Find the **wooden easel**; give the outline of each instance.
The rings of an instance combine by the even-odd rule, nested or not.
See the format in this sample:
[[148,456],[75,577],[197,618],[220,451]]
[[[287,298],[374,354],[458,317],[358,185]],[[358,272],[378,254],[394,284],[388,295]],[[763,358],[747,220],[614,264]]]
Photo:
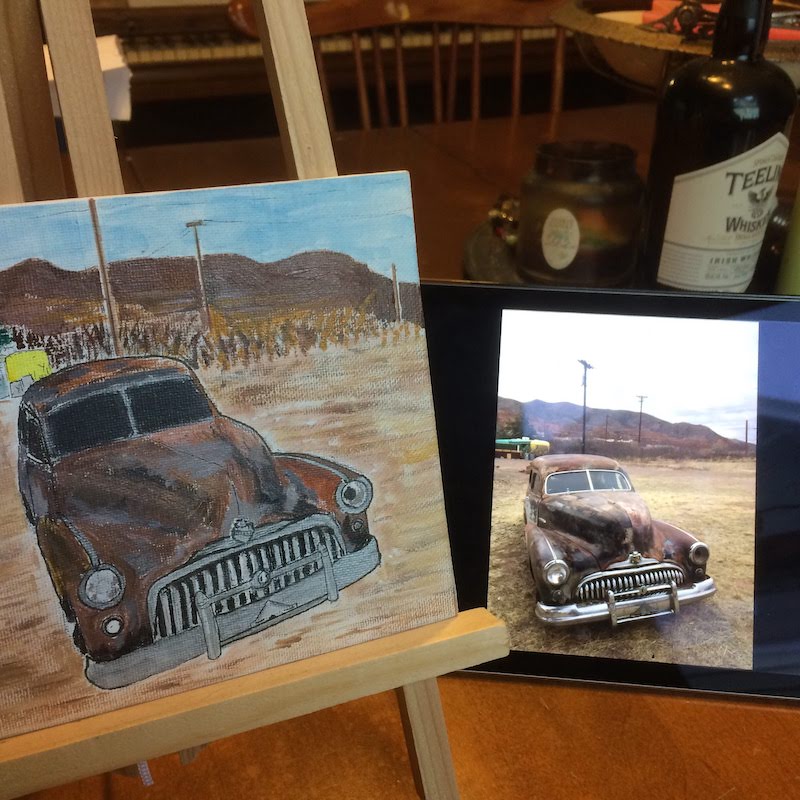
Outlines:
[[[504,656],[509,650],[506,627],[484,609],[476,609],[442,622],[207,687],[0,741],[0,799],[11,798],[173,752],[183,751],[220,738],[389,689],[397,689],[416,786],[422,797],[452,800],[458,795],[435,676]],[[125,193],[96,50],[89,0],[0,0],[0,203],[64,197],[66,193],[42,54],[43,26],[50,49],[77,196],[98,196]],[[297,179],[335,176],[337,170],[302,0],[257,0],[255,4],[287,165]]]

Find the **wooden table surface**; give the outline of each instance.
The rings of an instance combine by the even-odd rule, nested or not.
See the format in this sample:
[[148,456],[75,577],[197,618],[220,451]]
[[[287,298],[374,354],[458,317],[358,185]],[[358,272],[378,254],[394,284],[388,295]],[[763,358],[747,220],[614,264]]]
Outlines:
[[[410,171],[413,192],[421,277],[462,279],[464,242],[487,217],[487,212],[501,193],[518,194],[522,179],[533,164],[536,147],[548,138],[549,115],[527,115],[513,122],[506,118],[369,131],[348,131],[334,134],[334,150],[341,175],[397,169]],[[279,142],[273,139],[246,139],[233,141],[150,147],[127,151],[123,162],[126,191],[150,191],[278,180],[287,178]],[[630,105],[562,112],[558,138],[608,140],[627,144],[636,151],[638,172],[646,177],[654,119],[653,104]],[[791,198],[800,180],[800,136],[794,136],[781,185]]]
[[[800,706],[790,704],[496,677],[473,674],[446,676],[439,680],[458,781],[464,800],[680,798],[709,800],[800,797]],[[101,776],[34,795],[42,800],[107,800],[111,798],[268,797],[347,800],[415,797],[394,695],[388,692],[217,742],[204,749],[194,763],[182,767],[174,755],[150,762],[156,785],[145,789],[136,779],[118,775]],[[548,128],[546,116],[522,118],[515,127],[503,120],[366,133],[337,133],[334,146],[341,173],[409,168],[412,179],[422,276],[460,278],[464,243],[500,192],[515,192]],[[277,142],[245,140],[225,143],[150,148],[127,153],[125,177],[129,192],[283,179]],[[629,107],[564,113],[560,138],[605,138],[628,143],[638,151],[640,171],[644,174],[653,121],[652,106]],[[796,136],[784,183],[794,188],[798,177]]]

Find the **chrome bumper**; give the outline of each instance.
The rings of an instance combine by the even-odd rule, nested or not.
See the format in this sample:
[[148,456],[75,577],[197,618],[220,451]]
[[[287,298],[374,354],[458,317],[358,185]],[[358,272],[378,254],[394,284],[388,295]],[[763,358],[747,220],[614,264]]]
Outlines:
[[[363,548],[334,562],[326,558],[322,569],[260,602],[253,603],[221,616],[213,614],[213,604],[224,596],[206,597],[199,591],[195,597],[200,624],[183,632],[160,639],[111,661],[99,662],[87,658],[85,674],[89,681],[100,688],[111,689],[128,685],[162,672],[203,654],[212,659],[218,658],[224,645],[259,632],[306,611],[328,600],[336,601],[339,591],[365,576],[380,564],[380,554],[376,539],[372,538]],[[290,567],[295,568],[303,565],[297,560]]]
[[564,626],[604,620],[608,620],[614,625],[633,620],[677,613],[681,604],[691,603],[714,594],[716,588],[713,578],[709,577],[686,588],[666,585],[649,587],[645,590],[634,590],[617,594],[609,591],[606,603],[569,604],[558,606],[537,602],[535,609],[536,617],[547,624]]

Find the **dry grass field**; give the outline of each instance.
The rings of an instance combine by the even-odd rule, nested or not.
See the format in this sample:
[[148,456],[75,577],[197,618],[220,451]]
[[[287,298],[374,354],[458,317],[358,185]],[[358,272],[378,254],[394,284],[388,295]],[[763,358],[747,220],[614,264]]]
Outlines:
[[527,477],[525,461],[497,459],[495,473],[488,605],[491,611],[508,623],[513,649],[518,650],[728,668],[752,669],[753,620],[755,461],[659,461],[625,463],[635,487],[649,505],[653,517],[667,520],[698,536],[709,545],[711,554],[708,570],[717,583],[717,593],[710,598],[682,607],[678,615],[627,623],[614,629],[606,622],[556,629],[549,628],[534,617],[535,591],[527,561],[523,531],[522,503]]
[[0,738],[202,685],[352,644],[454,615],[456,609],[429,382],[427,378],[425,332],[389,331],[389,335],[268,360],[264,358],[223,371],[215,366],[198,373],[221,411],[254,426],[275,450],[311,453],[335,459],[364,472],[372,482],[376,494],[368,516],[382,555],[380,567],[342,592],[336,603],[326,603],[266,631],[227,646],[217,662],[202,657],[129,687],[108,691],[97,689],[84,678],[83,661],[72,641],[20,501],[16,477],[16,418],[18,401],[0,402],[0,468],[4,477],[0,491],[0,536],[3,542],[0,581]]

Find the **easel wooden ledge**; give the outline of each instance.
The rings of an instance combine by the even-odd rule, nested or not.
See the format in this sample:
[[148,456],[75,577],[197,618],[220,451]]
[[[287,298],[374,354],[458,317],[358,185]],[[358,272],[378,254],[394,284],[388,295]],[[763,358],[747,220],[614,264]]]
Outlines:
[[446,621],[184,693],[0,741],[0,799],[5,800],[181,750],[400,686],[408,724],[406,732],[412,761],[425,798],[458,798],[435,676],[508,654],[506,627],[484,609],[474,609]]
[[[203,688],[0,741],[0,800],[5,800],[201,744],[385,690],[397,689],[417,792],[429,800],[456,800],[458,793],[435,676],[505,656],[510,650],[505,626],[484,609],[474,609],[452,619]],[[89,0],[0,0],[0,203],[62,197],[66,194],[42,54],[43,28],[47,35],[75,185],[79,196],[122,194],[124,189],[96,51]],[[255,6],[287,164],[296,178],[330,177],[338,174],[302,0],[256,0]]]

